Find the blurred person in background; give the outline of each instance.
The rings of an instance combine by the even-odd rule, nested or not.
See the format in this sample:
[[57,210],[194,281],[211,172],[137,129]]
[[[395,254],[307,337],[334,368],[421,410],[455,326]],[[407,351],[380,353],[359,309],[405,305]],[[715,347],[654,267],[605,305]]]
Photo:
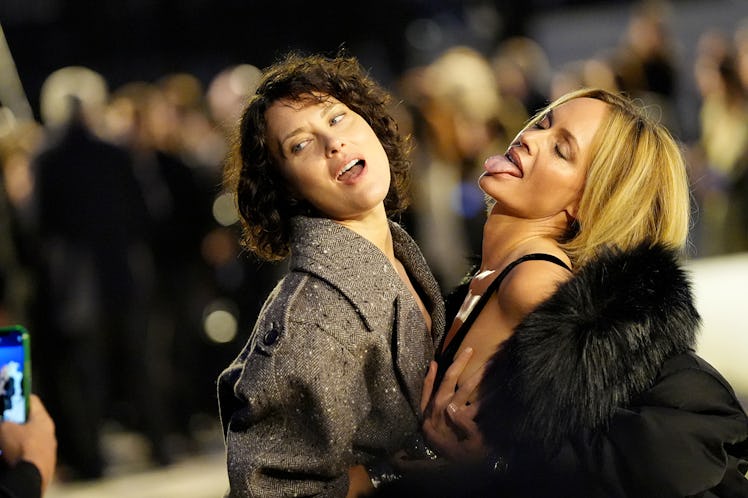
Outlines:
[[[20,323],[27,323],[27,305],[33,289],[30,276],[32,260],[28,258],[27,235],[22,232],[25,227],[19,221],[21,214],[28,206],[31,187],[29,160],[42,136],[41,126],[32,121],[18,122],[8,109],[0,107],[0,327]],[[0,496],[9,498],[20,497],[39,497],[43,495],[53,479],[57,463],[57,442],[54,423],[37,394],[30,394],[29,419],[24,425],[0,420]]]
[[[59,456],[67,478],[97,478],[103,475],[106,465],[102,452],[100,435],[109,408],[126,405],[142,417],[140,429],[149,434],[155,457],[163,462],[162,434],[158,426],[164,414],[158,412],[161,401],[150,362],[151,349],[145,301],[149,298],[151,256],[147,244],[147,209],[127,151],[100,138],[103,110],[108,98],[108,85],[101,75],[86,67],[69,65],[50,74],[42,87],[40,99],[46,138],[32,160],[33,188],[32,194],[33,234],[38,250],[37,281],[32,323],[34,356],[46,360],[35,364],[35,379],[59,428]],[[113,375],[114,369],[127,375]]]
[[568,62],[552,73],[549,85],[549,100],[553,101],[570,92],[583,88],[592,87],[605,89],[614,92],[620,91],[615,72],[609,57],[605,52],[591,58],[575,60]]
[[694,65],[694,75],[701,99],[699,113],[700,134],[691,151],[694,192],[699,209],[697,232],[697,247],[701,257],[748,250],[748,89],[741,80],[739,69],[738,47],[733,44],[730,36],[722,31],[708,30],[699,36],[697,55]]
[[457,285],[480,251],[480,236],[485,216],[484,197],[474,181],[481,168],[481,160],[489,151],[507,145],[513,126],[520,127],[524,116],[513,113],[517,109],[505,107],[493,70],[487,58],[474,49],[464,46],[449,48],[428,66],[410,70],[400,82],[401,92],[411,104],[414,114],[417,146],[414,154],[413,181],[412,230],[442,288],[449,289]]
[[227,67],[218,72],[211,80],[207,89],[206,98],[210,115],[214,123],[227,140],[231,136],[240,119],[243,107],[258,85],[262,76],[262,71],[257,67],[251,64],[240,64]]
[[205,262],[201,255],[202,240],[211,223],[211,186],[205,183],[185,144],[185,115],[198,112],[202,102],[202,86],[190,75],[182,73],[165,76],[156,83],[133,81],[119,87],[112,94],[107,112],[108,129],[111,138],[130,152],[134,171],[141,188],[148,212],[147,239],[152,258],[153,291],[148,303],[148,327],[151,340],[153,369],[160,374],[151,381],[158,384],[163,400],[164,425],[174,434],[190,441],[192,437],[190,423],[193,415],[205,411],[205,405],[214,401],[213,390],[208,382],[200,389],[202,375],[193,367],[202,351],[202,314],[212,286]]
[[679,55],[676,40],[671,30],[670,22],[674,6],[667,0],[639,0],[633,4],[624,36],[611,58],[611,62],[615,72],[619,88],[633,98],[640,98],[644,102],[658,107],[662,115],[662,121],[677,136],[681,129],[676,103],[676,94],[680,76],[677,63]]
[[544,49],[534,40],[525,36],[515,36],[503,40],[499,43],[490,59],[502,99],[502,106],[506,108],[503,114],[514,119],[514,123],[508,127],[512,130],[519,130],[526,122],[530,115],[547,104],[552,72],[550,63]]
[[748,92],[748,17],[745,17],[738,25],[734,34],[735,54],[737,62],[737,71],[742,85]]
[[[213,206],[216,223],[204,241],[204,254],[214,271],[218,294],[226,297],[235,304],[239,331],[249,329],[255,321],[266,296],[287,269],[286,262],[263,261],[242,249],[239,243],[241,229],[238,216],[234,208],[231,194],[222,190],[216,194]],[[228,151],[236,138],[234,134],[244,108],[259,84],[263,72],[252,64],[238,64],[225,68],[215,75],[208,86],[207,97],[209,115],[215,127],[220,133],[224,150]],[[239,335],[235,339],[242,344],[248,337]]]
[[30,214],[30,199],[32,184],[30,169],[30,160],[43,137],[43,127],[32,120],[18,121],[9,109],[0,106],[0,271],[1,277],[0,294],[4,295],[0,312],[0,325],[28,322],[28,313],[34,285],[32,278],[32,271],[34,263],[33,255],[37,249],[31,244],[28,231],[28,221]]

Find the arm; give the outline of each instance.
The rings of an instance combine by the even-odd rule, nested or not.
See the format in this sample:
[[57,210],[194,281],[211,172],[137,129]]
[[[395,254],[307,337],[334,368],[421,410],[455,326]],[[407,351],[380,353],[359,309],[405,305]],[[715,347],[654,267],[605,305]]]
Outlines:
[[353,440],[356,430],[370,408],[368,399],[362,397],[367,391],[361,370],[350,353],[318,330],[297,325],[294,334],[309,336],[310,340],[304,343],[295,341],[278,345],[285,350],[267,351],[271,356],[265,356],[262,351],[256,351],[248,357],[234,390],[237,398],[246,402],[229,416],[226,439],[231,490],[241,496],[287,496],[295,494],[306,495],[344,496],[348,488],[348,468],[354,463]]
[[[744,473],[748,454],[748,419],[728,387],[713,375],[699,368],[687,368],[663,373],[653,387],[643,393],[627,408],[617,408],[606,427],[579,431],[566,438],[550,457],[542,447],[544,441],[529,442],[502,447],[508,463],[507,470],[512,480],[533,487],[540,496],[552,496],[555,489],[567,489],[580,496],[604,496],[608,498],[639,496],[656,496],[669,497],[698,496],[718,485],[731,487],[732,491],[718,496],[741,496],[748,491],[748,481],[737,467],[741,457]],[[542,469],[543,481],[537,480],[537,469]]]
[[483,375],[483,369],[477,372],[457,388],[457,381],[471,358],[473,351],[469,346],[459,353],[453,364],[448,368],[442,381],[435,393],[433,391],[436,372],[436,363],[432,361],[425,381],[421,401],[421,409],[424,414],[422,430],[427,441],[440,455],[455,461],[472,461],[486,456],[487,450],[477,426],[473,420],[477,412],[478,403],[469,404],[468,400],[473,396]]
[[[597,476],[601,487],[608,488],[609,496],[617,496],[616,492],[627,496],[636,495],[686,496],[695,495],[717,486],[722,480],[735,479],[743,492],[748,492],[748,481],[735,470],[735,457],[743,458],[743,466],[748,465],[748,418],[724,381],[711,372],[695,366],[665,374],[628,409],[619,409],[614,416],[607,431],[596,431],[585,437],[576,437],[566,449],[568,459],[566,464],[577,465],[587,473]],[[620,482],[622,489],[616,489]]]
[[569,278],[568,271],[552,263],[529,260],[511,270],[474,323],[454,360],[437,390],[433,392],[435,371],[430,371],[425,381],[421,404],[425,417],[423,429],[428,441],[443,455],[462,461],[481,457],[487,452],[474,420],[479,404],[476,400],[476,391],[484,372],[486,359],[501,343],[506,331],[511,331],[524,317],[557,288],[559,283]]

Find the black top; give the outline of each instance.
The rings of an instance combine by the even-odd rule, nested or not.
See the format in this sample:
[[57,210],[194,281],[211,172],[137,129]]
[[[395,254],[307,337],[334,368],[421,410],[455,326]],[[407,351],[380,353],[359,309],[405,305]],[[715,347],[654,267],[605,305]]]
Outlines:
[[37,467],[33,464],[25,460],[21,460],[12,468],[4,462],[0,462],[0,498],[37,498],[42,495],[41,488],[41,475]]
[[[381,486],[373,496],[382,497],[440,496],[446,498],[479,497],[523,498],[529,496],[539,498],[712,497],[748,497],[748,419],[730,384],[713,368],[693,353],[701,323],[690,288],[690,279],[676,250],[646,241],[628,250],[604,247],[526,317],[490,359],[478,389],[480,401],[475,418],[485,446],[494,454],[487,462],[439,462],[423,472],[412,470],[391,484]],[[452,294],[456,302],[463,290]]]
[[497,291],[502,282],[511,270],[518,265],[523,262],[531,260],[541,260],[554,263],[570,271],[572,270],[561,260],[557,257],[549,254],[539,253],[532,253],[523,256],[513,261],[503,269],[499,275],[489,285],[456,333],[445,349],[440,348],[437,354],[437,359],[438,367],[435,387],[440,384],[448,368],[452,363],[457,352],[464,338],[478,315],[493,293]]

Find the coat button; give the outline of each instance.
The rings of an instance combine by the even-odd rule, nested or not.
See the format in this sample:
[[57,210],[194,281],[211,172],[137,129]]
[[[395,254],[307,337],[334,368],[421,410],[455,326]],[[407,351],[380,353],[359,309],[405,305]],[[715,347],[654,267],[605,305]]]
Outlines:
[[279,332],[274,328],[273,328],[268,331],[264,334],[263,340],[264,344],[268,346],[272,345],[277,341],[279,334]]

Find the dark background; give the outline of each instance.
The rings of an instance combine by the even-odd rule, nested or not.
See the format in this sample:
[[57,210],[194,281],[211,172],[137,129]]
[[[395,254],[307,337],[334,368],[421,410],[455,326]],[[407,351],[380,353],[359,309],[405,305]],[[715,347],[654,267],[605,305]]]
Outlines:
[[[103,74],[112,88],[132,80],[152,80],[170,72],[184,71],[193,73],[206,83],[219,71],[230,64],[250,63],[263,68],[281,53],[291,48],[331,52],[343,45],[360,58],[380,81],[387,84],[406,67],[426,60],[450,43],[466,43],[488,52],[502,38],[517,34],[527,34],[534,19],[558,12],[604,6],[627,6],[630,1],[556,0],[526,0],[522,1],[490,0],[461,1],[451,0],[300,1],[276,0],[0,0],[0,21],[26,93],[38,119],[38,94],[44,79],[54,70],[67,65],[85,65]],[[415,48],[406,40],[408,28],[415,19],[431,19],[442,27],[441,37],[432,41],[428,47]],[[483,34],[477,34],[465,25],[482,19],[485,25]]]

